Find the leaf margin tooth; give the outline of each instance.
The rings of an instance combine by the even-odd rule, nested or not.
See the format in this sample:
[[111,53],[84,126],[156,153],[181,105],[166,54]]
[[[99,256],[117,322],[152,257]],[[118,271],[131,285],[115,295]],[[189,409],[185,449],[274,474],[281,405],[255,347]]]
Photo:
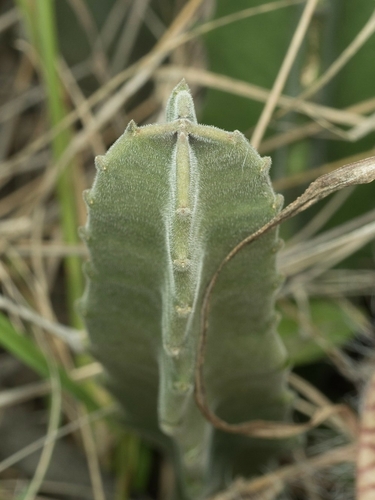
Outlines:
[[106,156],[104,155],[99,155],[95,157],[94,161],[97,172],[103,172],[107,170],[108,166],[108,161]]
[[139,128],[134,120],[130,120],[124,132],[124,134],[135,135],[139,129]]
[[92,280],[95,278],[96,274],[95,269],[93,263],[90,259],[87,259],[83,264],[82,268],[85,275],[87,277],[91,280]]
[[278,194],[275,195],[275,200],[273,204],[273,208],[275,209],[277,213],[281,210],[284,204],[284,197],[283,195],[278,193]]
[[78,312],[83,318],[87,318],[88,314],[88,309],[86,297],[84,294],[82,297],[75,302],[75,307]]
[[268,175],[272,164],[272,158],[268,156],[264,156],[266,157],[262,157],[262,161],[263,159],[261,170],[263,173]]
[[87,208],[90,209],[94,203],[94,200],[92,194],[92,189],[85,189],[83,192],[83,199],[85,203]]
[[77,231],[79,236],[82,241],[86,243],[90,241],[90,234],[87,226],[79,226]]

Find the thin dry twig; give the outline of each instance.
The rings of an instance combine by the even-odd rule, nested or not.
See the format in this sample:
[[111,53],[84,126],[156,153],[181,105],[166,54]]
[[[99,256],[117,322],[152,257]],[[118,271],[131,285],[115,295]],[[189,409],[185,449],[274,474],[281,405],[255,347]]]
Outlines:
[[[211,72],[204,69],[185,66],[168,65],[156,71],[156,78],[179,80],[178,79],[184,77],[189,81],[210,88],[212,88],[251,99],[261,102],[267,102],[270,95],[270,91],[262,87],[243,81],[223,75]],[[347,125],[359,125],[366,119],[354,111],[342,110],[307,101],[303,101],[298,111],[310,117],[323,117],[332,122]],[[282,108],[288,108],[294,102],[294,98],[284,95],[279,95],[277,99],[276,104]],[[321,131],[321,126],[317,128]]]
[[250,142],[251,142],[256,149],[260,144],[277,103],[277,101],[284,87],[289,74],[296,57],[305,35],[319,0],[308,0],[298,25],[294,33],[292,40],[275,81],[267,102],[257,123]]
[[[289,373],[288,381],[293,388],[306,397],[317,406],[323,407],[332,405],[332,402],[320,391],[306,380],[294,373]],[[358,433],[358,426],[357,419],[354,413],[348,408],[348,412],[344,418],[340,418],[340,416],[332,416],[330,419],[337,429],[347,437],[354,441],[357,437]]]
[[[36,500],[52,500],[63,496],[67,498],[77,498],[90,500],[92,497],[92,492],[88,486],[81,484],[75,484],[64,482],[44,480],[41,485],[39,491],[44,495],[36,497]],[[19,478],[15,479],[2,479],[0,482],[0,487],[5,489],[0,490],[2,500],[14,500],[15,496],[13,492],[18,492],[19,490],[28,486],[29,481]],[[6,490],[12,490],[12,493],[9,491],[9,496],[5,496]],[[53,496],[46,496],[51,495]]]
[[108,50],[117,34],[119,29],[123,22],[127,11],[129,9],[130,3],[128,0],[116,0],[113,5],[103,24],[100,34],[100,39],[101,43],[106,50]]
[[278,0],[276,1],[269,2],[253,7],[247,8],[219,18],[209,21],[194,28],[190,31],[180,36],[178,39],[179,44],[185,43],[197,37],[229,24],[261,14],[267,13],[272,11],[306,2],[306,0]]
[[[352,230],[349,229],[349,224],[344,224],[342,228],[347,228],[347,232],[337,235],[337,229],[328,231],[320,235],[316,238],[292,246],[280,254],[279,263],[280,270],[287,276],[292,276],[317,266],[317,269],[328,269],[353,253],[374,239],[375,235],[375,222],[372,218],[372,221],[359,226]],[[310,273],[309,278],[318,276],[315,272]],[[363,220],[368,219],[366,217],[356,219]],[[299,277],[301,283],[304,281]]]
[[[90,127],[94,121],[94,117],[85,97],[78,84],[72,72],[69,67],[63,59],[60,59],[59,72],[62,83],[63,82],[65,89],[71,97],[75,107],[79,113],[80,119],[85,127]],[[97,130],[88,138],[94,155],[100,155],[105,153],[106,147],[101,135]]]
[[[103,482],[95,442],[93,434],[93,430],[89,422],[89,424],[80,428],[89,471],[92,489],[93,497],[94,500],[106,500]],[[87,417],[89,414],[82,405],[80,405],[79,412],[79,416],[82,418]]]
[[375,10],[363,27],[350,44],[321,76],[309,87],[298,96],[295,99],[294,105],[289,110],[294,110],[298,109],[300,99],[305,99],[312,96],[336,76],[338,72],[342,69],[366,42],[375,31]]
[[[294,321],[303,323],[304,329],[311,338],[323,351],[327,357],[342,375],[354,385],[361,386],[363,381],[362,375],[354,361],[341,350],[337,347],[331,341],[324,337],[320,331],[312,322],[309,316],[304,311],[298,310],[294,304],[283,301],[280,305],[283,311],[288,316],[294,319]],[[356,419],[348,408],[347,414],[340,420],[345,421],[348,430],[346,435],[357,436],[357,428]],[[307,308],[310,306],[307,303]],[[297,296],[298,291],[295,292]]]
[[306,500],[321,500],[321,495],[319,494],[321,489],[321,485],[316,480],[316,471],[306,463],[307,456],[305,451],[302,446],[294,451],[293,456],[295,463],[304,463],[305,474],[301,476],[300,481],[305,492]]
[[137,2],[133,2],[130,7],[130,11],[126,21],[125,21],[120,38],[116,45],[116,51],[112,59],[111,68],[111,73],[116,74],[126,66],[140,29],[141,28],[145,13],[149,6],[150,0],[138,0]]
[[350,196],[353,193],[354,187],[351,187],[335,194],[315,216],[300,230],[291,238],[288,241],[288,246],[293,245],[301,241],[305,241],[310,238],[320,230],[342,206]]
[[114,414],[117,410],[117,406],[114,405],[110,405],[79,418],[60,428],[50,435],[49,436],[45,436],[31,443],[23,449],[18,451],[1,462],[0,463],[0,473],[19,462],[21,460],[42,448],[47,443],[51,441],[55,441],[78,430],[92,422],[102,419]]
[[45,318],[28,308],[12,301],[1,295],[0,296],[0,308],[23,319],[23,320],[28,321],[56,336],[70,345],[73,350],[81,353],[84,348],[83,341],[84,333],[78,330],[51,321]]
[[365,399],[362,411],[357,460],[357,500],[373,500],[375,488],[375,371],[371,378],[366,391]]
[[341,166],[343,162],[352,163],[363,160],[374,155],[375,149],[372,148],[366,151],[352,155],[346,158],[333,161],[312,169],[280,179],[276,179],[273,183],[273,186],[276,191],[280,191],[298,186],[302,184],[305,184],[314,180],[319,176],[333,171]]
[[[322,132],[321,124],[315,121],[304,124],[299,124],[291,128],[285,132],[278,133],[263,141],[258,150],[259,153],[264,154],[302,139],[316,135]],[[359,102],[345,108],[344,111],[362,114],[373,113],[375,108],[375,98],[371,98]],[[367,133],[366,129],[367,118],[364,118],[358,126],[362,130],[363,134],[361,137]],[[350,139],[347,135],[345,139],[349,140]],[[367,156],[371,156],[371,154],[367,154]],[[362,124],[364,125],[363,130],[362,128]],[[354,126],[354,131],[357,126]],[[307,101],[303,101],[304,104]]]
[[328,468],[337,464],[348,462],[353,462],[355,459],[356,446],[352,444],[336,448],[307,459],[303,462],[287,466],[281,467],[275,471],[249,481],[239,479],[233,482],[229,489],[210,498],[210,500],[258,500],[262,498],[261,494],[275,484],[293,482],[304,476],[306,468],[313,469],[316,471]]
[[[51,383],[47,380],[43,380],[38,382],[28,384],[10,389],[4,390],[0,392],[0,408],[4,408],[25,402],[37,397],[48,395],[51,390]],[[97,362],[94,362],[79,368],[76,368],[69,371],[69,378],[75,381],[80,381],[89,379],[97,376],[103,373],[102,365]]]
[[[371,296],[374,290],[375,276],[375,271],[372,269],[362,269],[358,270],[342,269],[333,269],[325,272],[324,275],[317,277],[304,283],[305,290],[309,296],[326,297],[336,301],[344,300],[344,297],[357,297]],[[357,332],[362,330],[358,324],[351,330]]]
[[[87,248],[83,245],[68,245],[63,243],[59,243],[45,243],[39,246],[38,251],[42,257],[63,257],[73,255],[88,257],[88,252]],[[35,246],[34,246],[29,243],[21,243],[15,246],[16,250],[20,256],[27,257],[31,256],[35,250]]]
[[0,237],[9,240],[14,238],[18,238],[27,234],[31,232],[31,219],[28,217],[18,217],[0,221]]
[[69,2],[76,15],[77,20],[80,22],[87,39],[91,47],[91,56],[92,64],[89,65],[99,82],[103,83],[108,80],[109,66],[106,53],[103,46],[100,33],[99,33],[92,13],[87,4],[84,0],[69,0]]
[[46,436],[46,438],[41,455],[38,462],[33,478],[31,481],[23,498],[25,500],[34,500],[40,488],[48,469],[52,456],[56,440],[50,438],[57,432],[59,424],[62,401],[61,384],[57,366],[52,354],[46,343],[42,342],[47,355],[46,360],[49,368],[51,388],[51,401],[50,414]]
[[14,9],[10,9],[6,12],[0,16],[0,33],[1,33],[12,26],[14,24],[18,22],[20,18],[19,12],[17,8],[12,8]]

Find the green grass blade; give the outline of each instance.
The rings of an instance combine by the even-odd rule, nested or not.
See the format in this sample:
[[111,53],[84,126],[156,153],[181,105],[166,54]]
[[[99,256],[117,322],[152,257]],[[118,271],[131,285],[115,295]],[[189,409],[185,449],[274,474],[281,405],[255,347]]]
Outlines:
[[[9,352],[44,378],[49,378],[49,371],[48,364],[42,352],[38,349],[33,341],[27,337],[18,333],[9,320],[4,315],[0,313],[0,344]],[[64,369],[59,368],[59,374],[62,386],[68,392],[85,405],[87,409],[91,411],[97,410],[101,407],[92,397],[86,389],[71,379]]]
[[[50,125],[55,126],[66,116],[67,111],[63,96],[63,92],[57,68],[59,54],[54,2],[46,1],[35,2],[28,0],[18,0],[18,4],[27,28],[29,37],[38,55],[45,89]],[[57,191],[64,242],[74,245],[79,242],[77,231],[79,224],[77,213],[77,204],[74,187],[74,171],[78,168],[78,164],[70,164],[60,176],[58,182]],[[75,302],[82,295],[83,287],[82,263],[80,258],[76,256],[67,256],[64,261],[67,280],[67,298],[69,315],[71,324],[77,328],[83,326],[75,308]],[[64,129],[54,139],[52,145],[53,157],[54,161],[59,160],[70,143],[72,131]]]

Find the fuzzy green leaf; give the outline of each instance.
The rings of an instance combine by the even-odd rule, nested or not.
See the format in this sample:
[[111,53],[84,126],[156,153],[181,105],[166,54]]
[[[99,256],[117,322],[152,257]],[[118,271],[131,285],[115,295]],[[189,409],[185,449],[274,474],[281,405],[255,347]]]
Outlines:
[[[87,288],[80,307],[91,338],[93,352],[107,369],[110,386],[125,408],[128,423],[145,436],[163,445],[174,454],[183,495],[188,498],[195,498],[223,486],[225,477],[233,472],[252,473],[264,464],[264,460],[285,445],[284,441],[267,441],[227,435],[214,429],[199,412],[194,399],[194,376],[200,327],[200,309],[205,288],[221,261],[236,244],[274,217],[281,210],[282,198],[274,194],[269,178],[270,159],[260,157],[240,132],[229,132],[196,123],[193,101],[184,81],[172,93],[167,109],[167,124],[138,127],[132,122],[104,157],[96,158],[97,174],[92,189],[85,194],[88,211],[88,222],[82,233],[90,251],[90,261],[86,264]],[[275,294],[281,282],[275,268],[275,258],[280,242],[276,228],[237,255],[221,273],[212,296],[208,346],[204,372],[209,406],[230,424],[252,419],[283,420],[287,415],[291,397],[286,387],[287,354],[276,332],[277,321],[274,309]]]

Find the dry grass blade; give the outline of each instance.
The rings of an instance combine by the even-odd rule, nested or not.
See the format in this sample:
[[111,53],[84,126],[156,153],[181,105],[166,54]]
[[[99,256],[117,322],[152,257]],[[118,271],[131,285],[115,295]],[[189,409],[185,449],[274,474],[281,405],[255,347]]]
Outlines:
[[105,21],[101,30],[100,37],[101,42],[103,46],[106,50],[110,47],[123,21],[130,4],[128,1],[118,0],[114,2],[113,6],[108,15]]
[[[25,402],[37,397],[47,395],[51,390],[51,384],[47,381],[41,381],[39,382],[33,383],[18,387],[6,390],[0,392],[0,408],[4,408]],[[103,372],[102,366],[98,363],[94,362],[79,368],[74,369],[69,372],[69,377],[75,381],[80,381],[92,378],[102,374]]]
[[[72,483],[44,480],[39,490],[42,495],[35,497],[39,500],[51,500],[63,496],[67,498],[79,498],[85,500],[91,500],[92,496],[92,491],[86,485],[70,484]],[[4,490],[0,490],[2,495],[2,500],[14,500],[14,496],[13,492],[25,487],[26,488],[29,482],[27,480],[19,479],[4,479],[0,481],[0,485]],[[9,496],[4,496],[8,493]],[[7,490],[10,490],[9,494]]]
[[29,89],[10,99],[0,107],[0,125],[9,120],[13,118],[32,106],[42,101],[44,94],[43,90],[40,86],[36,86]]
[[[60,60],[60,76],[66,90],[69,94],[85,127],[90,128],[95,120],[92,113],[89,105],[68,65],[62,60]],[[105,154],[106,147],[101,135],[95,130],[89,138],[94,156],[95,155]]]
[[207,33],[213,30],[227,25],[253,16],[270,12],[279,9],[307,2],[305,0],[279,0],[270,2],[238,11],[223,17],[210,21],[198,26],[179,38],[179,43],[184,43],[196,37]]
[[143,85],[172,49],[176,39],[187,27],[192,21],[203,0],[190,0],[182,9],[166,32],[156,45],[153,50],[137,63],[137,67],[134,75],[130,79],[105,105],[98,113],[97,118],[97,127],[102,125],[107,122],[112,115],[118,110],[120,106],[136,92]]
[[24,306],[15,303],[3,296],[0,296],[0,308],[23,319],[23,320],[28,321],[56,336],[70,345],[73,350],[77,352],[82,352],[83,348],[83,335],[81,331],[51,321],[41,316],[37,313]]
[[223,260],[214,274],[207,287],[204,296],[201,311],[201,330],[198,344],[197,361],[195,372],[195,397],[197,405],[204,416],[217,428],[226,432],[259,437],[274,438],[289,437],[306,431],[321,423],[334,413],[343,411],[342,407],[329,406],[318,410],[308,423],[296,425],[262,421],[253,421],[232,425],[219,418],[207,405],[203,371],[207,341],[208,321],[211,294],[219,275],[226,264],[246,245],[250,244],[257,239],[286,220],[296,215],[330,194],[343,188],[358,184],[371,183],[375,178],[375,156],[352,164],[346,165],[328,174],[323,175],[313,182],[310,185],[302,195],[284,209],[268,223],[238,244]]
[[77,19],[80,23],[85,33],[92,50],[91,60],[92,60],[90,65],[99,82],[104,82],[107,80],[108,70],[108,62],[106,54],[104,50],[100,34],[98,32],[95,21],[87,4],[84,0],[69,0],[70,5],[75,12]]
[[0,238],[6,238],[9,240],[28,234],[31,230],[31,219],[28,217],[17,217],[19,218],[14,218],[7,220],[2,220],[0,223]]
[[300,241],[304,241],[310,238],[320,230],[341,207],[354,191],[354,187],[351,187],[335,194],[318,213],[318,214],[311,219],[298,233],[288,240],[288,246],[295,244]]
[[9,10],[0,16],[0,33],[1,33],[10,27],[14,24],[19,21],[20,16],[19,15],[18,9],[14,8]]
[[[352,324],[354,328],[371,341],[371,345],[373,345],[373,339],[374,327],[372,323],[371,318],[368,318],[362,309],[345,298],[341,296],[337,301],[337,302],[345,313]],[[370,346],[370,356],[372,358],[373,352]]]
[[[88,257],[88,253],[86,248],[82,245],[67,245],[63,243],[52,243],[40,245],[38,249],[39,254],[43,257],[63,257],[67,255],[76,255],[84,257]],[[27,257],[31,256],[35,251],[35,247],[27,243],[21,243],[14,246],[19,255],[23,257]]]
[[375,156],[349,164],[319,177],[316,181],[312,182],[305,192],[301,196],[282,211],[282,220],[293,216],[309,207],[334,192],[344,188],[356,185],[369,183],[375,180]]
[[[50,415],[46,437],[42,452],[37,465],[34,476],[29,485],[23,497],[23,500],[34,500],[34,499],[38,492],[48,469],[52,456],[56,440],[50,438],[57,432],[57,430],[59,425],[62,400],[61,386],[57,366],[51,352],[50,355],[46,357],[50,372],[51,394],[51,402]],[[47,353],[49,350],[46,345],[44,347]]]
[[372,375],[365,394],[365,398],[362,410],[357,461],[357,500],[373,500],[375,488],[375,371]]
[[[357,297],[369,296],[373,293],[375,280],[375,271],[371,269],[354,270],[350,269],[333,269],[326,272],[318,278],[303,284],[307,293],[311,296],[338,298],[359,296]],[[358,332],[358,328],[352,330]]]
[[[81,433],[83,440],[84,447],[87,460],[91,483],[93,496],[93,500],[105,500],[106,498],[104,490],[103,482],[100,469],[99,460],[93,435],[93,430],[90,424],[81,428]],[[79,411],[80,418],[89,416],[87,412],[82,406]]]
[[365,120],[361,123],[354,127],[348,132],[347,132],[346,136],[349,140],[354,142],[357,141],[375,129],[375,114],[373,114],[370,116]]
[[[317,121],[308,123],[303,125],[299,124],[284,132],[276,134],[262,142],[259,148],[259,153],[264,154],[276,149],[303,139],[309,137],[314,136],[327,130],[325,126],[323,131],[320,120],[319,123]],[[370,118],[363,118],[361,122],[355,126],[348,132],[339,131],[343,135],[344,139],[352,141],[357,140],[366,135],[372,129],[373,121],[372,115]],[[345,109],[345,111],[352,113],[370,113],[374,111],[375,101],[374,99],[370,99],[363,102],[358,103]],[[371,151],[362,157],[371,156]],[[306,101],[302,101],[302,109],[305,105]],[[320,116],[318,115],[314,117],[315,121]],[[300,108],[296,111],[302,110]],[[371,118],[371,124],[369,121]]]
[[[292,302],[283,301],[279,304],[286,317],[292,318],[296,323],[300,325],[300,329],[321,348],[328,358],[341,374],[355,386],[361,387],[363,380],[363,375],[358,369],[358,364],[353,361],[350,357],[337,347],[328,339],[327,339],[311,320],[311,316],[309,300],[304,287],[295,288],[294,293],[295,302],[299,305],[296,307]],[[356,419],[348,407],[347,409],[346,420],[346,425],[350,432],[351,436],[357,435],[357,428]]]
[[308,88],[297,97],[291,110],[294,110],[298,108],[300,99],[304,99],[315,94],[337,75],[337,74],[358,51],[375,31],[375,10],[372,15],[368,20],[360,32],[356,36],[346,49],[344,50],[333,64],[327,69],[325,73]]
[[285,85],[286,81],[296,57],[305,35],[313,14],[317,6],[319,0],[308,0],[298,25],[295,31],[290,45],[274,84],[269,97],[256,126],[250,142],[251,142],[256,149],[261,142],[267,127],[277,103],[277,101]]
[[344,161],[350,163],[354,163],[358,161],[364,160],[372,156],[375,152],[375,148],[370,148],[372,149],[351,156],[347,158],[338,160],[324,164],[319,167],[281,179],[275,180],[273,184],[275,190],[278,191],[292,188],[311,181],[315,179],[320,175],[328,173],[340,167]]
[[304,475],[306,466],[317,471],[330,467],[336,464],[354,461],[356,448],[355,445],[348,445],[337,448],[307,459],[304,463],[300,463],[288,466],[281,467],[277,470],[250,481],[239,479],[233,483],[231,487],[226,491],[210,498],[210,500],[258,500],[262,499],[262,493],[272,487],[273,483],[289,483],[297,480]]
[[137,2],[133,2],[130,8],[130,12],[122,30],[119,42],[117,44],[116,51],[113,57],[111,65],[111,73],[115,74],[122,70],[126,66],[135,42],[143,21],[145,13],[151,0],[138,0]]
[[[261,102],[266,102],[270,95],[269,90],[259,86],[223,75],[214,73],[203,69],[184,66],[179,66],[169,65],[156,71],[157,78],[177,80],[183,77],[187,79],[189,82],[241,96]],[[323,117],[332,122],[349,125],[361,124],[365,119],[359,114],[355,112],[337,109],[306,101],[303,101],[299,109],[300,112],[308,116],[317,117],[315,116]],[[293,103],[294,99],[285,95],[279,95],[276,104],[282,108],[288,108]]]
[[[320,391],[307,381],[294,373],[290,373],[288,380],[291,386],[306,397],[315,404],[321,407],[332,405],[331,401]],[[331,420],[339,430],[352,440],[357,438],[358,428],[357,419],[348,407],[348,412],[345,418],[340,418],[340,416],[332,416]]]
[[0,463],[0,473],[17,463],[25,457],[41,449],[46,443],[57,440],[78,430],[92,422],[105,418],[115,413],[118,408],[112,405],[100,409],[77,419],[60,428],[51,434],[35,441],[23,449],[15,453]]
[[[280,255],[279,264],[280,270],[287,276],[292,276],[308,269],[315,265],[323,266],[326,270],[347,257],[374,239],[375,235],[375,221],[336,237],[329,231],[317,238],[291,247]],[[323,235],[325,237],[323,242]]]

